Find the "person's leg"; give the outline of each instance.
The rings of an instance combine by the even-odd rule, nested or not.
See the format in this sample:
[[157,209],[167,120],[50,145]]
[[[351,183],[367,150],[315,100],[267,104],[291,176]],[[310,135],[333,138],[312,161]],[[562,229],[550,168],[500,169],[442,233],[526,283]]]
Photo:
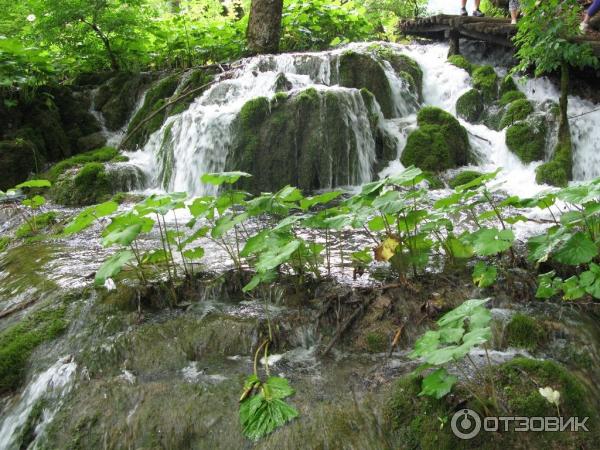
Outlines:
[[512,24],[516,24],[518,18],[520,5],[518,0],[510,0],[509,4],[509,8],[511,16],[511,22]]
[[466,10],[466,8],[467,0],[461,0],[461,6],[460,15],[463,16],[467,16],[468,14]]
[[480,0],[475,0],[475,8],[473,14],[473,16],[478,17],[483,17],[484,15],[480,10]]
[[583,21],[580,26],[580,29],[585,32],[588,28],[589,22],[592,16],[593,17],[599,10],[600,12],[600,0],[594,0],[593,4],[590,6],[585,15]]

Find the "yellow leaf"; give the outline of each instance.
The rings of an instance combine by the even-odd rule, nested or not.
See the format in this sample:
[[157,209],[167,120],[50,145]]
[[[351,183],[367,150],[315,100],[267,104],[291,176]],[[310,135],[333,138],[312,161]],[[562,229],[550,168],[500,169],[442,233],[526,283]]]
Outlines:
[[395,239],[388,236],[380,246],[376,248],[375,253],[375,259],[378,261],[389,261],[394,255],[397,248],[400,242]]

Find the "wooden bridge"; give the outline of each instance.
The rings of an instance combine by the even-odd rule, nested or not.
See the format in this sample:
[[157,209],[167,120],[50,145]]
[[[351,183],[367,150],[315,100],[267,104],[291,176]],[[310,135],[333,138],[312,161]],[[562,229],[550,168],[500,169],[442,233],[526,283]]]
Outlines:
[[[401,34],[436,40],[448,40],[450,45],[449,55],[460,53],[459,39],[482,41],[508,48],[514,48],[512,40],[516,33],[517,27],[511,24],[509,19],[486,17],[481,17],[445,15],[437,15],[418,19],[400,21],[399,28]],[[596,56],[600,57],[600,37],[594,32],[576,40],[580,42],[586,42],[591,45]]]

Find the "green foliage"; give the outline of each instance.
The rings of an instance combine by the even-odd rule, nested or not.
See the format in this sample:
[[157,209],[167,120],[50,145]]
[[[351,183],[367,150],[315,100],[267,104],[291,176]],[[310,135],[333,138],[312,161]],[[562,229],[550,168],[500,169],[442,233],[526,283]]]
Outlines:
[[68,324],[65,318],[67,307],[63,305],[55,308],[44,308],[31,313],[17,323],[0,332],[0,393],[15,389],[20,385],[25,375],[26,364],[31,354],[35,348],[44,342],[55,338],[65,331]]
[[18,228],[15,232],[15,237],[20,238],[25,238],[33,236],[45,229],[56,223],[57,215],[53,210],[48,212],[36,215],[35,220],[35,225],[31,222],[26,222]]
[[423,363],[420,370],[430,367],[439,367],[423,379],[421,395],[428,395],[438,399],[448,394],[458,379],[454,376],[449,375],[447,371],[442,366],[462,359],[474,348],[487,342],[491,339],[491,330],[489,326],[491,319],[491,312],[484,306],[490,300],[468,300],[458,307],[442,316],[437,322],[438,327],[437,331],[428,331],[415,343],[413,352],[409,356],[414,359],[422,359]]
[[473,272],[473,281],[478,287],[483,288],[489,287],[496,283],[498,273],[496,267],[486,265],[484,262],[480,261],[476,263]]
[[[290,387],[286,379],[278,377],[270,377],[262,383],[256,375],[250,375],[244,383],[244,393],[240,402],[239,416],[244,435],[253,440],[257,440],[269,434],[293,419],[298,417],[299,413],[294,407],[286,403],[284,399],[293,395],[295,391]],[[257,392],[252,395],[253,390]]]
[[520,20],[517,34],[514,41],[518,48],[517,55],[519,59],[519,64],[515,70],[524,70],[531,66],[535,68],[536,76],[556,71],[564,63],[574,67],[597,66],[598,62],[589,44],[575,41],[579,34],[580,10],[577,0],[549,0],[541,2],[534,0],[521,0],[521,7],[525,14]]

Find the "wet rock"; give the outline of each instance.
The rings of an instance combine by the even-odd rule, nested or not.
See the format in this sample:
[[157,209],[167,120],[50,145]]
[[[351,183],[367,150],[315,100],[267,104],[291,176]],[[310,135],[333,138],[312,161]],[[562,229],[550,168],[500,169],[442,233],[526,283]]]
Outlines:
[[521,159],[524,163],[529,163],[533,161],[544,159],[546,143],[546,128],[543,119],[520,121],[510,126],[506,132],[506,146]]
[[3,175],[0,179],[0,190],[5,190],[10,189],[26,179],[30,174],[36,170],[41,161],[37,160],[36,147],[31,141],[19,139],[11,140],[0,141],[0,171]]
[[106,138],[102,132],[97,132],[90,135],[85,136],[78,139],[77,144],[79,149],[84,152],[100,148],[105,146],[106,142]]
[[482,115],[484,109],[483,98],[479,91],[475,89],[472,89],[464,94],[457,100],[456,107],[457,115],[461,118],[471,123],[477,123]]

